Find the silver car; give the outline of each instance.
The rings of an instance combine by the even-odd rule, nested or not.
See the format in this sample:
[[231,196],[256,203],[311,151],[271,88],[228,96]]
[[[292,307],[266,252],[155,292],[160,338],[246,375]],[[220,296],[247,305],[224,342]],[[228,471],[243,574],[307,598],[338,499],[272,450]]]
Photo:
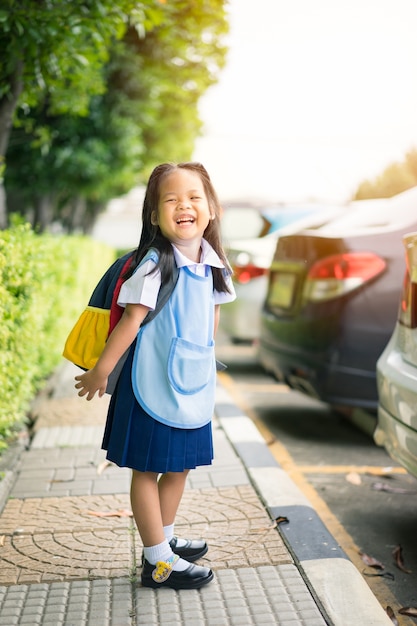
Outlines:
[[411,474],[417,477],[417,231],[403,236],[405,251],[406,268],[402,293],[398,313],[398,317],[393,334],[377,363],[378,411],[378,423],[373,437],[377,444],[385,447],[390,456],[402,465]]

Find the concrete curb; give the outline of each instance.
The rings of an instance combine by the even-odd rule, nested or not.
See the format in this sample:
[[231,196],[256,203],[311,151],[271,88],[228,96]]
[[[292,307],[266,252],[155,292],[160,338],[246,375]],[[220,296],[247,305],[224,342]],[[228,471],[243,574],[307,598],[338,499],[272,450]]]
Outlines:
[[25,440],[20,439],[11,445],[0,457],[0,513],[2,512],[7,502],[11,490],[16,477],[16,473],[18,469],[21,457],[26,448],[27,444]]
[[289,523],[279,524],[278,529],[307,585],[326,619],[334,626],[356,626],[361,623],[370,626],[393,626],[391,621],[356,568],[322,522],[309,501],[279,465],[270,452],[263,438],[250,418],[243,413],[223,387],[218,385],[215,413],[232,446],[241,459],[255,488],[273,520],[282,515],[288,519]]

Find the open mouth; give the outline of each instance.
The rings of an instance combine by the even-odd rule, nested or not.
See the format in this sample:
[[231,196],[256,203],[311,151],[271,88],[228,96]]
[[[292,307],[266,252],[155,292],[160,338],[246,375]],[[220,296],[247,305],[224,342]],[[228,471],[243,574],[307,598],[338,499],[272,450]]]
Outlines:
[[180,217],[182,218],[178,218],[176,221],[177,224],[190,223],[194,223],[195,219],[192,217]]

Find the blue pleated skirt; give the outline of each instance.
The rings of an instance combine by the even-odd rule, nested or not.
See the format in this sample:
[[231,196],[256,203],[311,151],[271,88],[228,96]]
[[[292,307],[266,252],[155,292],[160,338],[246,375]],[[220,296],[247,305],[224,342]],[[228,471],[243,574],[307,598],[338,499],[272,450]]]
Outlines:
[[179,472],[202,465],[211,465],[213,458],[213,447],[211,422],[202,427],[194,429],[173,428],[159,422],[144,411],[134,396],[131,381],[131,371],[135,344],[133,343],[110,402],[102,446],[107,452],[107,459],[122,467],[127,467],[140,471],[148,471],[160,473]]

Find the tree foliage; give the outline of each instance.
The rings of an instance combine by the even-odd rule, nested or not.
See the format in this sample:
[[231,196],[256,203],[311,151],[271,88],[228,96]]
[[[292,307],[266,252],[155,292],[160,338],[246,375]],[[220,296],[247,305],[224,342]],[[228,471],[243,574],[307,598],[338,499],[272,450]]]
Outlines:
[[133,23],[143,31],[162,19],[159,0],[140,2],[133,0],[3,0],[0,10],[0,48],[2,52],[0,66],[0,228],[7,225],[5,201],[1,177],[5,166],[4,160],[17,107],[26,113],[26,123],[31,124],[30,110],[47,99],[48,111],[52,114],[68,112],[81,115],[87,113],[91,95],[103,93],[105,86],[100,70],[108,57],[108,48],[112,41],[122,36],[129,22]]
[[221,40],[228,29],[223,0],[208,0],[192,3],[181,0],[172,0],[158,6],[143,22],[147,27],[139,27],[138,22],[130,23],[121,39],[114,37],[106,49],[107,60],[99,76],[101,86],[91,92],[87,110],[59,108],[59,98],[55,106],[51,105],[51,88],[47,87],[34,105],[19,107],[7,154],[6,182],[11,210],[32,208],[34,224],[43,229],[53,220],[59,220],[68,231],[78,228],[88,231],[98,211],[108,199],[127,191],[135,184],[143,182],[154,165],[162,160],[182,160],[190,158],[195,139],[201,128],[197,107],[199,99],[206,89],[215,82],[224,63],[226,50]]
[[413,149],[406,153],[404,160],[398,163],[393,163],[387,166],[383,172],[373,180],[364,180],[359,186],[354,196],[354,200],[391,197],[408,189],[417,185],[417,150]]
[[68,112],[86,115],[91,96],[106,90],[100,70],[108,58],[108,49],[111,42],[122,37],[129,22],[133,21],[138,28],[146,29],[162,19],[162,11],[157,12],[158,0],[139,2],[132,0],[3,0],[0,16],[0,48],[2,52],[2,63],[0,67],[0,155],[4,155],[7,147],[7,131],[10,127],[17,106],[28,112],[48,95],[48,111],[53,114]]

